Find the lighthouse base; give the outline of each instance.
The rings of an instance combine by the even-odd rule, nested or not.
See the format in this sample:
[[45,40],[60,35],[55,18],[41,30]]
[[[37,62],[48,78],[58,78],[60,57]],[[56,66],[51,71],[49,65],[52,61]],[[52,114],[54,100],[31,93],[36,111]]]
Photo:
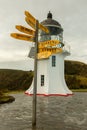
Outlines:
[[[69,89],[66,84],[64,76],[64,59],[66,55],[67,57],[67,53],[65,52],[61,53],[55,54],[51,56],[47,59],[38,60],[37,65],[37,95],[52,96],[67,96],[72,95],[72,91],[70,90]],[[26,94],[31,95],[33,94],[33,81],[32,84],[30,88],[25,92]]]
[[[72,96],[74,94],[35,94],[38,96],[47,96],[45,97],[50,96],[63,96],[67,97],[68,96]],[[33,96],[33,94],[30,94],[30,93],[26,91],[25,94],[29,96]]]
[[[67,88],[69,87],[65,86],[66,87],[62,86],[56,88],[59,88],[53,91],[54,92],[48,91],[48,93],[44,87],[44,89],[42,92],[41,89],[39,89],[38,85],[37,87],[37,94],[35,95],[40,96],[69,96],[73,95],[72,91]],[[33,95],[33,88],[34,90],[33,86],[34,88],[33,81],[31,87],[27,90],[25,92],[26,95],[31,96]]]

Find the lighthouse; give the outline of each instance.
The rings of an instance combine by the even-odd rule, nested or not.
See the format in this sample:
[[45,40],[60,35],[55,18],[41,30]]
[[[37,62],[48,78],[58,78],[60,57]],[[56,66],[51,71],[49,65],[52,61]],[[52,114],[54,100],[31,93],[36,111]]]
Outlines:
[[[37,57],[38,61],[37,59],[37,95],[52,96],[65,96],[72,95],[72,91],[68,89],[66,82],[65,83],[64,70],[64,61],[65,57],[70,55],[70,47],[68,45],[64,44],[63,39],[63,29],[61,25],[58,21],[54,20],[51,12],[50,11],[47,15],[47,19],[41,22],[41,24],[45,26],[49,29],[49,33],[46,33],[41,30],[39,30],[39,35],[38,37],[39,41],[39,45]],[[32,84],[28,90],[26,90],[25,94],[32,95],[33,93],[33,81]],[[34,48],[31,48],[29,55],[32,59],[33,56]]]

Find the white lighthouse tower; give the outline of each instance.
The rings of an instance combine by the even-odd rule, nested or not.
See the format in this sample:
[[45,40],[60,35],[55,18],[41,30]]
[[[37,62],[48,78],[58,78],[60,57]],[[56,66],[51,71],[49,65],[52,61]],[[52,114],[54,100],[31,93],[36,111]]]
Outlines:
[[[44,32],[40,30],[39,36],[39,40],[40,44],[49,44],[49,42],[46,42],[51,40],[54,44],[55,41],[59,41],[59,43],[58,44],[53,46],[49,46],[45,48],[40,48],[38,54],[37,71],[37,95],[51,96],[65,96],[72,95],[72,91],[67,87],[64,76],[64,58],[69,55],[70,55],[70,50],[69,46],[66,46],[63,42],[63,30],[61,26],[57,21],[52,19],[52,14],[49,12],[47,16],[47,19],[42,22],[41,23],[49,29],[49,33],[47,34]],[[33,94],[33,81],[32,84],[28,90],[24,93],[31,95]],[[31,53],[32,53],[32,48],[30,52]],[[42,56],[41,54],[42,51]],[[30,55],[31,58],[31,54]]]

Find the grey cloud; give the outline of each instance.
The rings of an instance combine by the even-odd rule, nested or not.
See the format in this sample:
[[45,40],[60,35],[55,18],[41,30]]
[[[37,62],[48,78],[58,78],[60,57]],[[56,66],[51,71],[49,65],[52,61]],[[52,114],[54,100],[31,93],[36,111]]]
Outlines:
[[[86,31],[87,25],[87,0],[46,0],[30,0],[32,1],[26,0],[27,1],[23,0],[7,0],[9,1],[4,0],[0,0],[0,34],[1,32],[0,41],[0,49],[4,51],[8,50],[10,55],[11,53],[15,51],[19,51],[20,55],[22,51],[26,53],[27,55],[29,49],[31,45],[24,41],[21,41],[15,40],[9,37],[9,34],[12,32],[16,32],[15,25],[18,24],[24,25],[27,27],[29,27],[25,21],[24,18],[25,18],[24,11],[27,10],[31,12],[39,21],[46,19],[47,14],[49,11],[50,10],[53,14],[53,18],[60,22],[60,23],[64,29],[64,41],[65,41],[70,44],[70,45],[72,49],[72,53],[70,57],[68,57],[72,59],[72,57],[78,59],[79,54],[80,52],[81,56],[85,54],[85,55],[87,54],[86,50],[87,46],[86,47],[87,37],[87,29]],[[14,57],[16,58],[15,55],[14,53]],[[74,54],[75,52],[75,56]],[[82,61],[82,58],[81,59]]]

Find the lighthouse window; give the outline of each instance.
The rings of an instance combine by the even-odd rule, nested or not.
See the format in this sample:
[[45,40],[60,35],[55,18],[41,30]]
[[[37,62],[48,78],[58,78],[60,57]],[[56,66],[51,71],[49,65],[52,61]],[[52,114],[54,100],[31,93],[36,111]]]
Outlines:
[[52,67],[55,67],[56,65],[56,56],[52,56]]
[[44,86],[44,75],[41,75],[41,86]]

